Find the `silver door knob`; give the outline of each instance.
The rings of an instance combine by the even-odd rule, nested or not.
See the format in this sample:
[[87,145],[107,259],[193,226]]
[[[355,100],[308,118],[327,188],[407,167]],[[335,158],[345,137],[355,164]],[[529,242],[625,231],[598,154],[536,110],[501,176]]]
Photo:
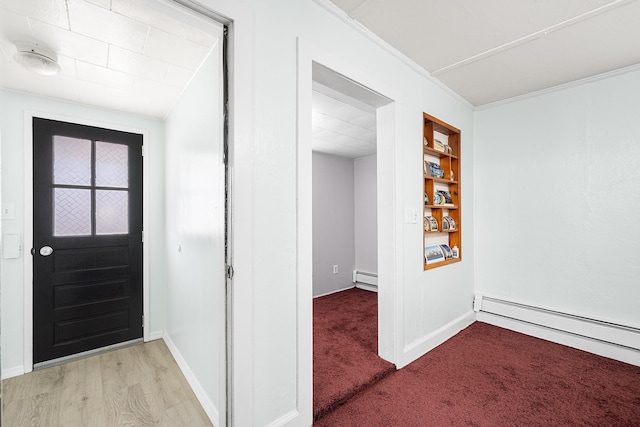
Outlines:
[[42,256],[48,256],[52,254],[54,249],[49,246],[44,246],[40,248],[40,251],[39,251]]

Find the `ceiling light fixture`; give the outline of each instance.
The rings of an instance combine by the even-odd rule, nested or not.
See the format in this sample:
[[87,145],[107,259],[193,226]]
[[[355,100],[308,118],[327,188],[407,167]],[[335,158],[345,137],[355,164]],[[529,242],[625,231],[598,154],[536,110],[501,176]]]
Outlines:
[[28,70],[44,76],[51,76],[60,72],[61,68],[57,62],[57,55],[52,51],[36,44],[20,43],[16,43],[17,52],[13,55],[16,62]]

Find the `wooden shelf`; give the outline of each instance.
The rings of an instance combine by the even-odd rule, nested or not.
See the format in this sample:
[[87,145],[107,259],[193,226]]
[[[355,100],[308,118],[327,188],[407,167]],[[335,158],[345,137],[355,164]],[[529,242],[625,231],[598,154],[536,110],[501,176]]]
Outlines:
[[432,149],[432,148],[423,146],[423,154],[426,154],[441,158],[448,157],[455,159],[459,159],[457,158],[459,157],[453,154],[447,153]]
[[425,174],[424,177],[426,179],[432,180],[436,182],[450,184],[458,184],[458,181],[454,180],[450,180],[442,178],[439,178],[431,176]]
[[428,270],[439,267],[456,263],[461,261],[461,258],[455,258],[447,260],[446,260],[431,264],[424,264],[424,270]]
[[[435,201],[434,197],[438,191],[449,191],[453,204],[446,205],[442,204],[423,204],[423,216],[431,215],[438,224],[439,229],[433,231],[423,230],[423,253],[424,271],[460,262],[462,258],[462,239],[461,184],[460,180],[461,164],[461,134],[460,130],[424,112],[423,117],[423,136],[422,140],[423,152],[422,156],[423,168],[423,191],[430,202]],[[445,254],[450,251],[441,248],[448,245],[451,250],[457,246],[458,257],[447,259],[427,265],[424,255],[425,248],[432,246],[439,246]],[[456,228],[449,230],[441,230],[445,216],[451,217],[456,224]],[[426,174],[437,168],[427,164],[429,162],[436,163],[443,172],[444,178],[439,178]],[[451,149],[444,152],[433,149],[437,141]],[[448,179],[453,176],[454,180]]]
[[458,207],[457,205],[424,205],[425,208],[436,209],[450,209],[454,210],[459,208]]

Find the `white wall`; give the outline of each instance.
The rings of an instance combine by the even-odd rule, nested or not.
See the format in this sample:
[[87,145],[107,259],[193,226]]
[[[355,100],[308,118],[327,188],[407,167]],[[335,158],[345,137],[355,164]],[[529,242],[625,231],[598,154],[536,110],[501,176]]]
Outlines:
[[[396,338],[405,346],[419,349],[409,357],[429,348],[424,345],[433,335],[469,310],[473,292],[474,236],[473,215],[473,113],[469,106],[333,15],[311,0],[244,0],[252,21],[251,29],[236,28],[242,33],[252,32],[253,63],[250,71],[253,103],[246,113],[253,115],[253,170],[249,190],[253,200],[252,271],[237,272],[250,277],[252,299],[237,303],[251,307],[251,366],[245,367],[253,375],[248,379],[240,377],[236,381],[251,384],[248,409],[253,425],[261,426],[286,419],[303,426],[304,420],[296,419],[298,376],[298,353],[296,256],[297,252],[296,185],[296,101],[297,37],[347,62],[350,67],[367,72],[397,93],[396,134],[401,135],[393,154],[403,166],[391,178],[397,191],[393,216],[402,219],[405,207],[422,210],[422,111],[427,112],[462,129],[463,255],[463,262],[425,272],[422,268],[422,224],[406,224],[396,221],[397,245],[394,249],[402,261],[395,274],[401,334]],[[21,163],[21,154],[8,156],[4,149],[11,139],[3,128],[3,198],[8,195],[9,183],[20,182],[21,173],[11,163]],[[214,10],[220,7],[230,8],[221,0],[199,0]],[[2,121],[20,123],[22,118],[2,113]],[[163,189],[164,182],[161,174],[153,179]],[[161,218],[164,206],[161,202],[155,209]],[[3,331],[3,352],[9,347]],[[410,351],[402,348],[397,356],[403,357]],[[238,74],[247,75],[247,70],[236,70]],[[11,189],[11,198],[20,193]],[[6,309],[3,289],[3,316]],[[15,321],[19,314],[3,322]],[[5,267],[2,272],[4,278],[9,273]],[[21,304],[21,295],[13,298]],[[156,241],[160,250],[163,243]]]
[[166,332],[205,393],[210,405],[219,413],[221,376],[220,369],[221,355],[224,351],[224,289],[225,285],[224,266],[224,175],[222,133],[221,126],[220,46],[218,43],[166,119],[166,227]]
[[[2,220],[2,233],[18,233],[24,236],[24,190],[24,114],[26,110],[62,116],[72,119],[89,120],[119,126],[125,126],[148,130],[149,140],[145,145],[149,171],[147,171],[149,209],[155,213],[150,216],[150,229],[145,231],[154,245],[150,248],[150,332],[160,331],[164,330],[164,277],[162,268],[164,264],[162,251],[164,214],[163,215],[164,159],[164,127],[161,121],[73,104],[11,91],[0,90],[0,126],[2,133],[2,203],[14,203],[16,220]],[[24,284],[23,271],[24,255],[28,256],[31,242],[25,242],[21,258],[8,260],[2,259],[1,293],[2,297],[1,321],[2,327],[2,370],[17,372],[23,367],[23,319],[24,313],[23,288]]]
[[640,70],[480,111],[476,115],[476,194],[477,266],[476,290],[480,293],[535,306],[636,327],[640,327],[638,304],[640,300],[640,228],[638,224],[640,203]]
[[[354,159],[313,152],[313,295],[317,296],[352,287],[352,273],[355,263],[354,188]],[[333,265],[338,265],[338,274],[333,273]]]
[[[402,335],[395,338],[416,351],[400,349],[398,357],[413,357],[429,348],[429,339],[441,329],[470,310],[473,293],[473,134],[473,112],[468,106],[439,86],[414,71],[400,60],[310,0],[245,0],[245,4],[251,9],[253,21],[253,92],[254,144],[252,193],[253,203],[252,327],[252,353],[251,408],[253,424],[259,426],[290,419],[292,424],[304,425],[305,421],[297,417],[298,366],[307,360],[298,360],[297,297],[297,238],[296,107],[297,37],[343,60],[352,67],[369,73],[393,89],[398,95],[397,132],[400,136],[394,154],[403,166],[391,179],[399,190],[394,206],[398,238],[395,250],[401,255],[397,281]],[[463,249],[463,262],[423,272],[422,224],[401,224],[404,208],[409,207],[421,211],[423,202],[422,167],[422,112],[427,112],[462,129]],[[201,0],[215,9],[215,0]]]
[[366,272],[373,273],[377,273],[378,268],[377,227],[377,169],[376,165],[377,159],[376,155],[354,159],[354,204],[355,226],[355,269]]

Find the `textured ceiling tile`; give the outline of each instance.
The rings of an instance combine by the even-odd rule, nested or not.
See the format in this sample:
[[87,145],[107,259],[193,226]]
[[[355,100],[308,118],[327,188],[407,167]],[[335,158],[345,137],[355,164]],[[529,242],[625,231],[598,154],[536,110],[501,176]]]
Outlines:
[[314,137],[315,139],[322,140],[334,143],[338,143],[341,138],[342,140],[342,136],[338,133],[324,129],[322,132],[318,132]]
[[314,108],[312,111],[312,121],[315,125],[319,125],[328,120],[330,120],[330,117],[322,113],[318,110]]
[[106,9],[111,9],[111,0],[85,0],[88,2],[103,8]]
[[361,127],[371,130],[375,131],[376,129],[376,115],[374,114],[368,114],[356,118],[349,121],[352,123]]
[[171,65],[163,61],[156,60],[128,50],[111,45],[109,49],[108,67],[115,70],[150,79],[160,81],[164,80]]
[[13,83],[12,88],[20,91],[53,98],[86,104],[86,94],[96,92],[103,96],[103,88],[92,83],[78,80],[74,78],[68,78],[61,74],[54,76],[47,77],[25,71],[19,67],[15,67],[10,73],[9,77]]
[[194,71],[192,70],[174,65],[170,65],[167,73],[163,81],[168,84],[174,86],[181,88],[186,87],[194,75]]
[[[635,2],[609,12],[549,34],[536,40],[439,75],[440,79],[448,86],[476,105],[481,105],[539,90],[640,63],[640,52],[636,41],[640,39],[640,2]],[[606,38],[601,34],[607,34]]]
[[[159,118],[163,118],[176,102],[184,87],[190,80],[194,70],[186,67],[197,69],[209,51],[205,45],[214,45],[221,33],[221,26],[193,13],[185,13],[180,5],[150,0],[0,0],[0,47],[2,51],[0,65],[0,86],[50,97]],[[36,42],[57,52],[62,71],[56,76],[45,78],[29,72],[17,65],[13,59],[16,40]],[[158,58],[146,57],[141,54],[151,28],[143,22],[152,22],[183,37],[180,43],[166,43],[164,47],[173,49]],[[159,51],[167,39],[161,39],[154,48]],[[71,14],[71,31],[66,13],[67,3]],[[172,56],[171,63],[166,62],[167,56]],[[179,63],[186,58],[187,66]],[[112,3],[118,12],[111,11]],[[126,13],[140,20],[131,19]]]
[[338,118],[334,117],[330,117],[330,118],[322,123],[322,127],[333,132],[337,132],[339,133],[353,126]]
[[213,26],[206,31],[198,28],[192,27],[189,32],[186,38],[189,41],[206,47],[211,48],[218,42],[219,38],[216,34],[220,31]]
[[162,83],[142,78],[136,78],[134,85],[134,89],[142,94],[146,94],[150,99],[165,102],[169,102],[177,100],[183,88],[172,87]]
[[194,70],[198,68],[207,54],[209,50],[205,47],[168,34],[156,29],[151,28],[147,42],[144,51],[144,55]]
[[326,114],[330,114],[335,111],[345,106],[346,104],[342,102],[330,97],[320,93],[314,91],[312,99],[312,106],[315,111],[321,112]]
[[[324,153],[353,158],[374,154],[376,150],[376,134],[375,129],[376,117],[374,113],[362,110],[326,94],[313,90],[312,102],[313,149]],[[373,125],[373,130],[358,125],[357,123]]]
[[13,44],[18,41],[30,41],[35,42],[31,33],[28,19],[24,16],[7,11],[0,11],[0,37],[10,43]]
[[138,53],[142,52],[146,40],[149,27],[130,18],[104,9],[95,5],[81,1],[69,2],[70,28],[73,31]]
[[139,0],[112,0],[112,10],[117,13],[131,18],[137,21],[161,30],[165,32],[181,38],[185,38],[190,30],[190,26],[184,22],[177,19],[160,10],[150,7],[149,1]]
[[84,35],[65,30],[58,27],[34,20],[30,20],[30,24],[34,38],[38,40],[45,40],[49,47],[60,54],[98,65],[106,66],[108,55],[108,44]]
[[333,112],[336,117],[340,117],[341,120],[348,121],[354,120],[359,118],[366,114],[368,114],[360,110],[355,108],[345,104],[345,105],[338,109]]
[[106,92],[103,98],[105,104],[109,108],[121,111],[139,114],[160,119],[164,118],[167,109],[167,105],[172,105],[172,102],[175,102],[175,93],[170,93],[169,100],[137,90],[135,85],[133,90],[124,91],[116,89],[112,89]]
[[77,78],[76,59],[62,55],[58,55],[58,62],[61,68],[60,75],[70,78]]
[[127,90],[132,88],[134,83],[134,77],[131,75],[107,68],[87,63],[78,60],[76,64],[78,78],[82,80],[90,82],[110,88],[114,88]]
[[[367,141],[370,140],[371,135],[371,131],[354,125],[342,130],[340,133],[348,136],[354,138]],[[375,142],[375,132],[373,140]]]
[[568,0],[559,2],[555,0],[521,1],[503,0],[487,0],[483,1],[467,0],[448,2],[433,0],[403,0],[399,1],[379,0],[369,0],[350,12],[353,17],[400,51],[431,72],[512,41],[566,20],[613,1],[614,0]]
[[30,17],[65,29],[69,29],[69,24],[66,5],[65,1],[61,0],[0,0],[0,9],[13,12],[26,17]]

